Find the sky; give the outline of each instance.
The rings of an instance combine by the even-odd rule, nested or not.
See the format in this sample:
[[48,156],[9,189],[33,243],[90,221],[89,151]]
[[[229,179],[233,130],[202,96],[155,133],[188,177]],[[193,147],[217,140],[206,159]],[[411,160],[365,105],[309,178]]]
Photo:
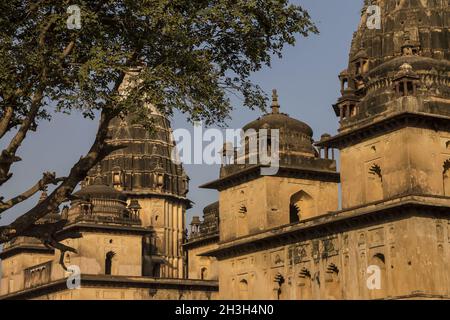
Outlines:
[[[336,134],[338,120],[335,116],[332,107],[339,96],[340,85],[338,79],[338,74],[347,67],[349,50],[352,36],[358,25],[363,0],[291,0],[292,3],[299,4],[308,10],[321,34],[305,38],[299,37],[296,47],[285,47],[282,59],[274,59],[271,68],[265,68],[252,76],[252,81],[260,86],[270,95],[272,89],[277,89],[282,112],[309,124],[314,129],[314,137],[317,141],[323,133]],[[24,191],[41,178],[43,172],[48,171],[56,172],[58,176],[65,176],[76,161],[87,152],[94,138],[98,122],[85,119],[77,114],[70,115],[56,114],[51,122],[42,122],[37,132],[29,135],[17,154],[24,160],[12,166],[14,175],[10,181],[2,187],[0,194],[7,199]],[[202,184],[217,179],[219,172],[219,166],[203,165],[185,165],[186,170],[190,178],[190,190],[188,197],[195,205],[187,213],[188,224],[194,215],[202,216],[203,207],[218,200],[218,192],[197,188]],[[240,100],[231,97],[233,104],[232,120],[228,122],[229,128],[240,128],[261,115],[259,111],[252,111],[244,108]],[[10,223],[19,215],[29,209],[37,202],[39,195],[6,212],[0,220],[0,225]],[[187,123],[182,115],[176,114],[172,120],[172,129],[183,128],[192,129],[192,125]]]

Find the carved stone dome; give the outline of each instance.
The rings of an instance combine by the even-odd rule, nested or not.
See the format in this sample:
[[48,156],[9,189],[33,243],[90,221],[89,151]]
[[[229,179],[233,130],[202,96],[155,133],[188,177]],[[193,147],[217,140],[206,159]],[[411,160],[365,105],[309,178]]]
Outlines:
[[105,185],[90,185],[83,188],[79,191],[75,193],[75,196],[81,198],[99,199],[118,200],[126,200],[126,196],[122,193],[114,189],[113,187]]
[[119,200],[126,201],[126,195],[110,186],[104,184],[100,176],[95,179],[92,185],[85,186],[80,190],[74,194],[76,198],[85,199],[100,199],[115,200]]
[[101,176],[100,175],[95,178],[93,185],[83,186],[82,189],[74,194],[75,200],[71,202],[71,207],[69,210],[69,220],[86,220],[98,222],[105,221],[113,223],[117,221],[121,223],[126,220],[129,222],[138,221],[139,217],[132,216],[130,209],[133,208],[127,208],[126,194],[117,190],[110,186],[103,184]]
[[244,131],[248,129],[253,129],[257,130],[264,129],[279,129],[290,130],[307,135],[312,137],[313,131],[311,127],[305,123],[296,119],[290,117],[286,114],[282,113],[269,113],[250,123],[243,127]]
[[272,112],[264,115],[256,120],[251,122],[243,127],[244,134],[248,130],[253,129],[258,132],[259,130],[264,129],[270,130],[277,129],[279,130],[280,146],[280,152],[284,152],[301,153],[301,154],[314,156],[316,152],[313,146],[313,130],[309,125],[299,120],[292,118],[288,115],[279,111],[280,107],[276,90],[273,90]]
[[[398,0],[367,0],[362,12],[360,25],[354,36],[350,54],[350,61],[361,59],[369,59],[370,69],[375,67],[395,57],[405,55],[422,56],[439,60],[449,60],[450,52],[447,40],[448,34],[448,20],[446,16],[449,12],[448,1]],[[380,29],[369,27],[371,14],[367,12],[368,5],[378,5],[381,10]]]
[[[450,14],[450,8],[447,1],[401,0],[365,0],[359,27],[353,36],[347,70],[339,75],[341,83],[341,96],[333,107],[336,114],[340,119],[340,132],[351,130],[369,121],[381,120],[388,115],[401,111],[404,100],[415,101],[407,104],[409,111],[446,115],[449,96],[450,59],[450,48],[448,44],[449,30],[449,21],[446,17]],[[370,5],[378,5],[380,10],[379,26],[372,25],[374,15],[368,10]]]
[[[124,149],[118,150],[107,156],[101,163],[101,175],[104,183],[112,186],[129,196],[147,194],[168,194],[185,200],[188,189],[188,178],[181,164],[175,163],[172,159],[172,152],[175,144],[172,138],[172,131],[169,120],[152,108],[151,118],[154,125],[154,131],[147,130],[144,126],[134,122],[134,115],[130,115],[113,119],[109,127],[109,132],[112,140],[107,141],[113,145],[126,145]],[[86,184],[91,184],[96,173],[93,169],[89,174]]]

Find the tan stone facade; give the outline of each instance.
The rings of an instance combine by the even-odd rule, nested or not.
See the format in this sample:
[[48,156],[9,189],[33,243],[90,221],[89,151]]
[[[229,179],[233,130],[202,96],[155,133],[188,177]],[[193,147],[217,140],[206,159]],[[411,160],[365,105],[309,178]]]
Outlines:
[[[367,208],[341,212],[324,216],[319,220],[299,225],[280,228],[263,233],[224,245],[221,252],[212,253],[219,256],[219,286],[221,299],[292,299],[296,300],[315,299],[365,299],[425,297],[446,298],[450,296],[450,285],[446,270],[448,262],[449,243],[448,232],[449,220],[438,217],[446,210],[441,209],[433,216],[398,208],[394,210],[385,208],[393,204],[381,204],[368,210]],[[381,290],[370,290],[366,284],[370,276],[366,270],[373,264],[381,269]],[[429,199],[403,199],[405,207],[415,202],[427,203]],[[354,227],[348,222],[336,222],[337,218],[350,219],[352,216]],[[377,217],[371,216],[375,211],[386,209],[383,215]],[[260,247],[256,252],[248,247]],[[336,233],[326,230],[336,228]],[[276,245],[277,242],[285,245]],[[355,224],[360,220],[360,225]]]
[[[219,274],[219,298],[227,299],[449,299],[450,285],[446,269],[449,262],[450,164],[450,70],[448,41],[448,3],[444,1],[385,1],[365,1],[359,27],[353,38],[348,68],[339,75],[342,96],[333,107],[340,122],[339,132],[334,136],[325,133],[315,144],[307,142],[312,133],[307,125],[280,113],[280,107],[275,94],[272,112],[247,125],[245,129],[280,129],[280,171],[274,176],[263,176],[256,166],[223,165],[219,179],[204,186],[220,191],[219,227],[217,248],[201,254],[217,258]],[[368,14],[366,9],[371,4],[381,6],[381,29],[374,30],[367,28]],[[340,173],[336,179],[335,148],[340,151]],[[340,181],[342,210],[338,208],[338,185]]]
[[178,299],[216,299],[218,290],[217,277],[187,280],[187,255],[182,246],[186,242],[185,221],[186,210],[191,203],[186,197],[188,190],[188,179],[181,165],[173,163],[170,157],[173,145],[169,120],[157,114],[153,114],[157,129],[153,136],[141,126],[132,124],[132,119],[115,119],[109,128],[113,144],[126,144],[128,148],[116,152],[107,157],[98,167],[93,169],[82,185],[81,190],[75,193],[70,205],[58,213],[50,214],[41,220],[53,223],[63,223],[63,228],[55,236],[64,247],[62,252],[50,249],[35,239],[22,237],[6,244],[0,255],[3,268],[0,286],[0,299],[141,299],[145,300]]

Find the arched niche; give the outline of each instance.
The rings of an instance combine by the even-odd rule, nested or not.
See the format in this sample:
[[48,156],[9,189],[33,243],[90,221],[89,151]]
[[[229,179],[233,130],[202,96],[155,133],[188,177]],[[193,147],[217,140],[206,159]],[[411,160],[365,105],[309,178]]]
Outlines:
[[208,278],[208,269],[206,267],[202,267],[200,271],[200,279],[203,280],[207,280]]
[[247,280],[243,279],[239,282],[239,300],[248,300],[249,296],[248,291],[248,284]]
[[381,253],[376,253],[371,257],[370,261],[370,265],[373,266],[377,266],[379,269],[379,276],[380,286],[379,288],[371,289],[370,292],[370,297],[373,299],[378,299],[386,297],[388,292],[388,286],[386,272],[387,272],[386,267],[385,255]]
[[311,217],[315,215],[315,207],[314,200],[309,194],[302,190],[291,196],[290,201],[290,223],[295,223],[300,221]]
[[383,183],[383,173],[381,165],[375,162],[367,164],[367,173],[366,178],[367,176],[366,189],[366,202],[372,202],[382,200],[384,196]]
[[445,161],[443,165],[443,191],[445,196],[450,196],[450,159],[449,159]]
[[107,275],[111,275],[112,273],[113,264],[113,260],[116,254],[112,251],[109,251],[105,256],[105,274]]

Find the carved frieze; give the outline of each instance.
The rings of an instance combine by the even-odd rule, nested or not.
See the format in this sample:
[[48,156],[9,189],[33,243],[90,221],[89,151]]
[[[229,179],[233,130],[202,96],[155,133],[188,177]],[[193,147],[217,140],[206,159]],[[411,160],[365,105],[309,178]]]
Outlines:
[[308,244],[297,244],[290,246],[288,249],[288,253],[289,265],[296,265],[300,263],[310,261],[310,257],[308,254],[310,245]]
[[272,268],[276,268],[284,266],[285,255],[284,254],[284,250],[280,250],[271,253],[271,266]]
[[385,238],[384,231],[384,227],[380,227],[382,228],[378,228],[369,230],[369,248],[373,248],[377,247],[385,245],[384,244]]

